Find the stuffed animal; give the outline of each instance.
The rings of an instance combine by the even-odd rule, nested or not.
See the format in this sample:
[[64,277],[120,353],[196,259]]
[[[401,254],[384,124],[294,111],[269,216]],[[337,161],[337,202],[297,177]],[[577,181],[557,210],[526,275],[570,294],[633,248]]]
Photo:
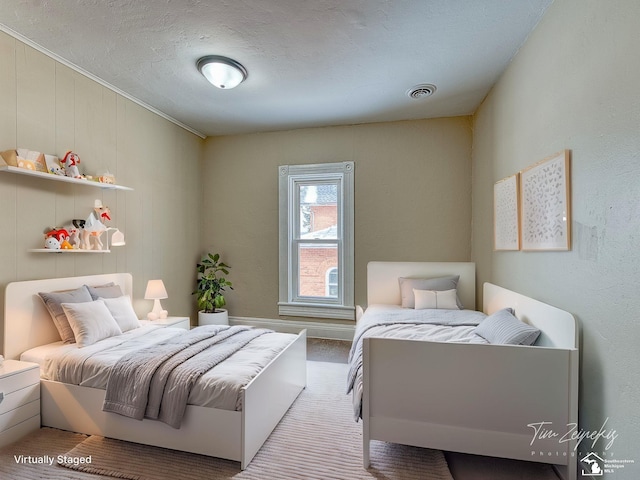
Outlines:
[[100,183],[111,184],[115,184],[115,179],[114,175],[108,172],[106,172],[99,176],[98,175],[98,180]]
[[[45,248],[52,249],[72,249],[73,247],[68,241],[70,236],[67,230],[63,228],[55,228],[45,232]],[[48,240],[51,238],[55,239],[55,242]]]
[[104,206],[100,200],[96,199],[94,203],[94,208],[90,215],[84,220],[76,219],[72,220],[73,225],[77,227],[79,232],[79,248],[85,250],[102,250],[104,245],[101,240],[102,234],[107,231],[107,227],[103,222],[111,220],[109,207]]
[[60,241],[58,240],[53,236],[50,236],[45,238],[45,248],[48,249],[59,250],[61,247]]
[[68,241],[72,248],[80,248],[80,232],[84,225],[84,220],[73,220],[71,224],[64,227],[68,231],[69,235]]
[[81,162],[79,156],[71,151],[67,151],[64,157],[59,161],[63,164],[66,176],[74,178],[82,178],[77,165]]

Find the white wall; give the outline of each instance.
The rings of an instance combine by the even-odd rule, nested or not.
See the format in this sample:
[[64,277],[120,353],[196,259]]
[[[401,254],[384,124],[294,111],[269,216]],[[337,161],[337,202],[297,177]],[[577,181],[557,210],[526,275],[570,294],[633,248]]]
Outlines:
[[[491,281],[558,306],[575,314],[582,327],[580,410],[581,429],[598,430],[608,417],[607,427],[618,431],[618,438],[608,452],[619,459],[633,459],[637,463],[605,478],[638,478],[640,474],[640,415],[640,357],[637,344],[640,337],[640,123],[640,64],[638,60],[640,3],[634,0],[606,2],[599,0],[556,0],[476,114],[474,126],[473,165],[473,259],[477,262],[480,282]],[[573,246],[570,252],[492,252],[492,195],[494,182],[565,148],[572,150]],[[586,440],[579,450],[602,452],[606,442],[600,441],[593,447]]]
[[[126,271],[134,275],[135,308],[142,316],[152,308],[151,301],[142,300],[147,280],[163,277],[170,297],[162,302],[172,315],[191,315],[195,307],[190,292],[195,284],[195,267],[199,238],[199,163],[204,143],[201,139],[4,33],[0,34],[0,150],[24,148],[62,156],[68,149],[77,152],[81,158],[80,171],[96,174],[107,169],[115,175],[117,183],[131,187],[134,191],[110,191],[0,172],[0,287],[11,281]],[[99,199],[113,211],[110,225],[119,227],[126,235],[127,246],[112,249],[111,254],[49,254],[29,253],[27,249],[43,247],[43,231],[48,227],[61,226],[75,218],[86,218],[92,209],[95,199]],[[0,311],[4,306],[4,293],[0,297]]]

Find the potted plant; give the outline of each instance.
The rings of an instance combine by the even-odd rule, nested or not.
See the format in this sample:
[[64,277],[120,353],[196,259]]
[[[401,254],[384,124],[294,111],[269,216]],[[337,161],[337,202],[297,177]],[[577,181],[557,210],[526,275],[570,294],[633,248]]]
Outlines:
[[219,259],[221,255],[208,253],[197,265],[197,285],[196,289],[193,293],[197,298],[199,325],[207,325],[209,324],[228,325],[228,311],[222,308],[226,303],[223,293],[227,287],[233,289],[232,283],[224,277],[229,274],[230,267]]

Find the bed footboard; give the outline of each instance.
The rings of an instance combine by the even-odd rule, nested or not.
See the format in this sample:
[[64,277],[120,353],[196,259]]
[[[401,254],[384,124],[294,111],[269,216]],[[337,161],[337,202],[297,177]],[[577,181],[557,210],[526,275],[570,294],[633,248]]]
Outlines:
[[[371,439],[444,450],[554,464],[558,472],[566,479],[575,479],[577,462],[574,441],[559,441],[577,421],[577,379],[578,351],[574,349],[430,342],[382,338],[364,338],[363,397],[363,460],[366,468],[370,464],[369,445]],[[555,435],[544,434],[551,430]]]
[[244,388],[242,419],[242,440],[241,469],[245,469],[301,392],[306,386],[307,375],[306,354],[306,330],[303,330],[293,342],[284,350]]
[[231,411],[191,405],[187,405],[181,428],[175,429],[159,421],[147,419],[140,421],[112,413],[102,411],[106,390],[41,380],[42,425],[92,435],[97,435],[139,443],[233,460],[241,463],[241,469],[245,469],[302,390],[306,385],[306,331],[303,331],[258,374],[243,390],[244,402],[243,411]]

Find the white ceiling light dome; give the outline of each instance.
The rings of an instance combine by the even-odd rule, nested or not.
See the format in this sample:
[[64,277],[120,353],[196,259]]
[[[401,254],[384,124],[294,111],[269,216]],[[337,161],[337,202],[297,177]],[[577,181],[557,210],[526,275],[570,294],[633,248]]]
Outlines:
[[218,88],[223,89],[229,89],[234,88],[244,81],[247,77],[248,73],[244,66],[232,59],[226,57],[213,55],[200,58],[197,63],[197,68],[209,82]]

